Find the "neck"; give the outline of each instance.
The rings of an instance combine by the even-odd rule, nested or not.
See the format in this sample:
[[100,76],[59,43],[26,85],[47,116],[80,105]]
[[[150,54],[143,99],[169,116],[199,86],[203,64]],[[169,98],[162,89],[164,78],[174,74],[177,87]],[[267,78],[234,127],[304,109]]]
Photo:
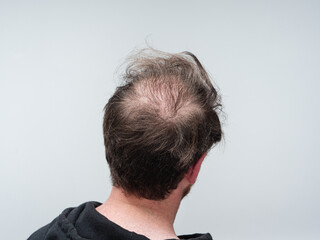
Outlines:
[[160,239],[177,238],[177,237],[174,231],[173,225],[182,197],[181,193],[176,189],[164,200],[158,201],[139,198],[135,196],[126,194],[119,188],[113,187],[110,195],[106,202],[97,208],[97,211],[115,223],[126,229],[146,236],[151,239]]

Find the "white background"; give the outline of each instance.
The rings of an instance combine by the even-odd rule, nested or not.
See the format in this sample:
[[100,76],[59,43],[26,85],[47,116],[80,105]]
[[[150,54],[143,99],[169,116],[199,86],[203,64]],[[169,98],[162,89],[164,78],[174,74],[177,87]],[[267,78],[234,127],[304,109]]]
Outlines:
[[168,52],[192,51],[211,74],[222,95],[227,119],[224,124],[225,141],[210,152],[203,165],[198,182],[188,197],[183,202],[175,224],[177,233],[211,232],[215,239],[282,239],[320,239],[320,162],[320,106],[320,70],[320,2],[307,0],[295,1],[119,1],[0,1],[0,131],[1,239],[26,239],[31,233],[57,216],[64,209],[90,200],[105,201],[110,190],[109,173],[105,159],[102,132],[103,107],[119,82],[114,72],[131,50],[146,46],[145,41],[154,47]]

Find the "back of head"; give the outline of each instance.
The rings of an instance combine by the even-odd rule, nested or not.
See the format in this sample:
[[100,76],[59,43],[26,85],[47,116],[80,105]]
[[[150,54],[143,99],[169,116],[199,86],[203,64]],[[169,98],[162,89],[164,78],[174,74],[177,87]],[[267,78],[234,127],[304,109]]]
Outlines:
[[198,60],[193,54],[186,52],[175,54],[171,54],[148,48],[141,51],[129,58],[127,67],[123,76],[124,84],[118,88],[106,105],[103,125],[106,156],[110,168],[113,185],[122,188],[126,193],[149,199],[158,200],[164,199],[176,187],[191,166],[195,164],[202,154],[208,151],[213,145],[221,140],[222,131],[217,111],[220,107],[220,99],[206,72]]

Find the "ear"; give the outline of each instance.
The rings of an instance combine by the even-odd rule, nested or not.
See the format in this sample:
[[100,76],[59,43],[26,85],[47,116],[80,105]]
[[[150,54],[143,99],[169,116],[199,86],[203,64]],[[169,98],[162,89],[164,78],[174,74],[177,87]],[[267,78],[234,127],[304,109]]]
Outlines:
[[189,184],[194,184],[196,180],[200,170],[201,166],[202,163],[207,154],[208,153],[204,153],[199,159],[196,164],[190,167],[187,174],[186,175],[187,180],[191,183]]

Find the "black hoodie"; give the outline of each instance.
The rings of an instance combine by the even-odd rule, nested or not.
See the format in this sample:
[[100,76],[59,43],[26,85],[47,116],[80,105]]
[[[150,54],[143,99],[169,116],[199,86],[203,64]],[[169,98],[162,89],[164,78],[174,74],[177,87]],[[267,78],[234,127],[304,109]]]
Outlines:
[[[69,208],[65,210],[49,224],[41,228],[30,236],[27,240],[99,240],[148,240],[149,238],[139,234],[127,230],[112,222],[95,210],[101,203],[95,202],[87,202],[75,208]],[[212,240],[212,236],[208,233],[206,234],[196,234],[179,236],[179,239],[208,240]]]

